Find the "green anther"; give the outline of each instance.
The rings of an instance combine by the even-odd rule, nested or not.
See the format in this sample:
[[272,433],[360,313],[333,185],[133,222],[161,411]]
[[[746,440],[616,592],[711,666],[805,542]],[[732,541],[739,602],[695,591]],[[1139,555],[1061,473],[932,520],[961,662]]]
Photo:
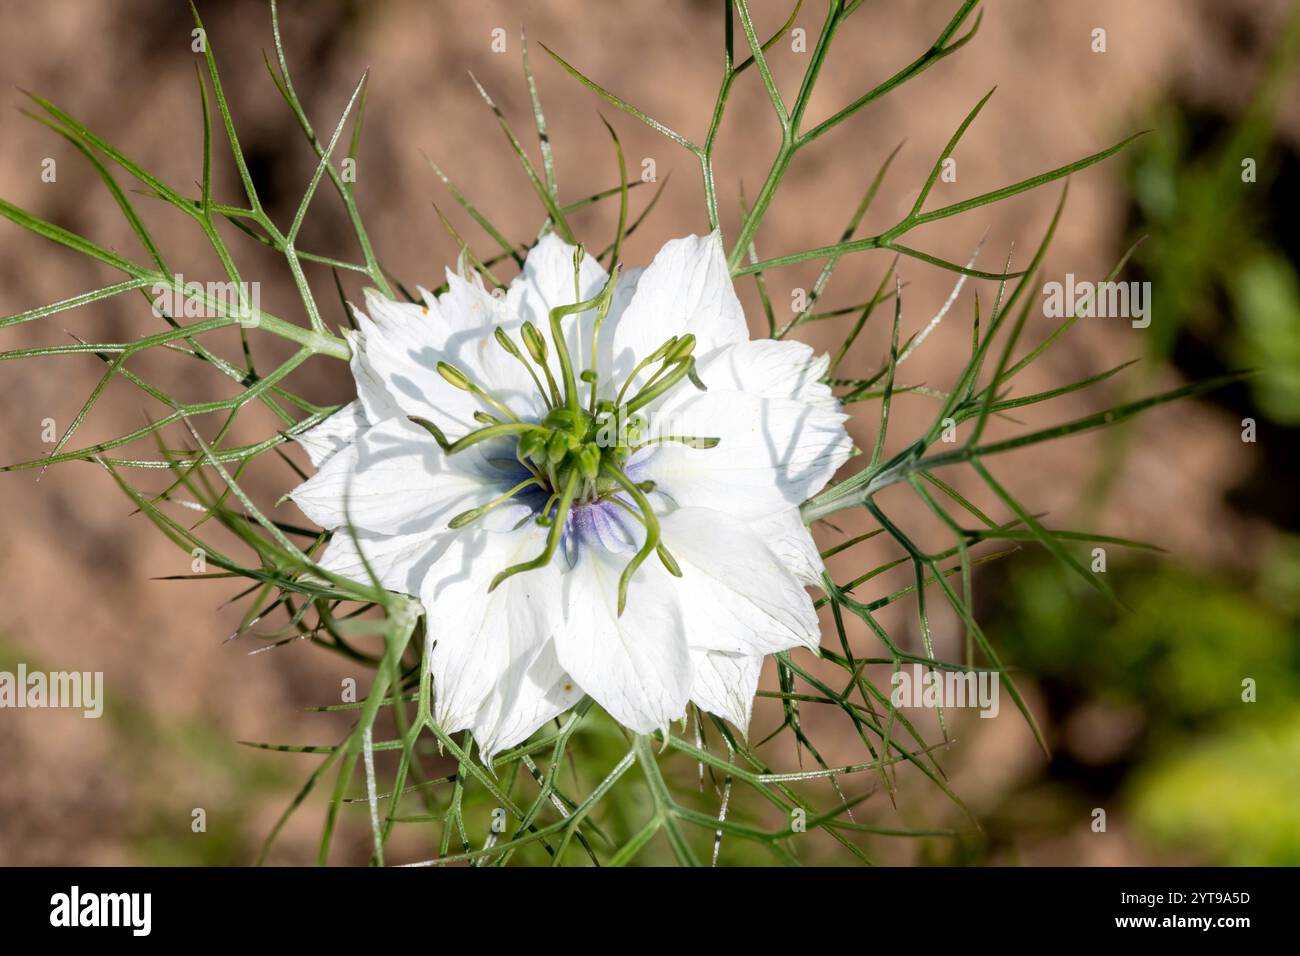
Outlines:
[[[694,382],[694,358],[687,356],[666,367],[670,370],[660,378],[658,377],[641,390],[636,396],[627,403],[627,410],[631,412],[645,406],[675,386],[681,379],[691,375]],[[704,383],[699,383],[702,388]]]
[[448,523],[448,527],[452,529],[458,529],[472,522],[478,518],[512,499],[519,492],[531,485],[541,483],[536,477],[530,477],[491,501],[479,507],[465,511],[453,517]]
[[430,433],[442,450],[449,453],[451,446],[441,429],[432,422],[424,418],[416,416],[410,416],[408,420],[420,426]]
[[457,368],[444,361],[438,361],[437,366],[437,372],[452,386],[464,391],[472,391],[473,387],[467,376]]
[[521,421],[510,408],[473,383],[465,373],[446,362],[440,360],[436,367],[440,375],[452,386],[472,394],[481,401],[500,412],[507,418],[514,422]]
[[526,320],[521,327],[521,335],[530,355],[536,363],[543,366],[547,363],[548,355],[548,348],[545,340],[534,324]]
[[640,366],[641,368],[662,360],[666,358],[668,354],[674,347],[679,340],[679,336],[672,336],[658,347],[658,348],[643,360]]
[[721,437],[704,437],[681,435],[661,436],[633,446],[629,450],[634,452],[655,444],[670,443],[682,444],[688,447],[696,449],[712,449],[720,443]]
[[[525,435],[539,432],[545,435],[545,430],[536,424],[517,422],[508,422],[477,429],[443,448],[447,454],[455,454],[469,447],[491,439],[513,435]],[[412,420],[432,431],[432,425],[425,420],[412,418]],[[439,436],[435,433],[435,439]]]
[[[552,395],[548,394],[530,363],[504,329],[498,327],[494,332],[494,336],[499,345],[509,354],[520,362],[528,373],[544,402],[549,408],[554,392],[552,382]],[[549,377],[549,370],[546,371]]]
[[496,418],[488,413],[481,411],[476,411],[473,416],[474,420],[484,424],[501,424],[500,420]]
[[675,340],[665,353],[664,360],[670,363],[684,358],[692,354],[696,343],[696,336],[689,334]]
[[497,342],[506,352],[512,356],[522,360],[523,356],[518,347],[509,336],[503,328],[497,327],[494,332],[494,336]]
[[[678,336],[673,336],[663,343],[653,352],[634,367],[622,385],[615,401],[615,405],[622,405],[625,393],[641,372],[649,366],[664,359],[667,354],[676,344],[679,340]],[[647,383],[653,382],[663,370],[661,368]]]
[[521,328],[521,336],[531,358],[543,370],[549,390],[550,400],[549,404],[556,406],[561,405],[561,396],[548,362],[548,347],[545,339],[532,322],[525,321]]
[[[489,594],[504,581],[515,574],[542,567],[549,563],[558,548],[579,481],[579,476],[577,470],[571,470],[557,504],[555,514],[551,519],[545,547],[541,554],[532,560],[511,566],[498,573],[493,579],[488,588]],[[542,513],[544,516],[549,510],[549,503]]]
[[459,514],[453,517],[448,523],[448,528],[454,530],[459,529],[472,522],[484,512],[477,508]]

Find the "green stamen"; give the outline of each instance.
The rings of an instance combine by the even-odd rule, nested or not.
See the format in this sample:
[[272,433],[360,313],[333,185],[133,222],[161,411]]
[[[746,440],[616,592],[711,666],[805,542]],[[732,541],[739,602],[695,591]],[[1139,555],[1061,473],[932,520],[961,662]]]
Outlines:
[[535,476],[521,482],[513,488],[483,505],[463,512],[453,517],[448,523],[448,527],[452,529],[458,529],[471,523],[511,499],[519,492],[533,484],[541,484],[540,480]]
[[[683,574],[680,566],[661,539],[661,527],[646,494],[655,489],[654,481],[632,482],[621,466],[632,453],[655,444],[673,442],[704,450],[718,446],[719,438],[685,435],[660,436],[640,441],[650,422],[636,413],[687,377],[702,390],[704,386],[695,373],[695,335],[672,336],[636,365],[613,401],[599,398],[599,330],[608,314],[619,273],[618,266],[595,297],[549,310],[550,344],[534,324],[526,321],[520,327],[523,351],[503,328],[493,331],[499,347],[524,365],[548,409],[541,423],[524,422],[507,407],[473,382],[461,369],[440,361],[436,371],[452,386],[470,393],[509,420],[481,410],[472,417],[484,426],[450,443],[436,424],[419,416],[409,419],[427,430],[448,456],[489,440],[516,437],[515,457],[531,476],[487,503],[452,517],[449,528],[461,529],[535,485],[548,495],[535,520],[548,529],[545,548],[534,559],[507,567],[491,580],[489,592],[513,575],[545,566],[556,555],[571,509],[611,500],[645,526],[645,542],[623,569],[618,583],[617,611],[624,614],[631,578],[653,552],[674,577]],[[591,342],[592,368],[576,371],[563,330],[563,318],[591,310],[595,313]],[[629,402],[622,401],[638,375],[658,362],[659,366]],[[575,299],[580,293],[579,271],[585,254],[579,247],[574,254]],[[551,346],[556,350],[561,380],[558,384],[548,361]],[[585,406],[578,395],[579,381],[590,388]],[[581,366],[582,337],[579,331],[576,348]],[[540,366],[546,385],[532,368]]]
[[619,469],[605,462],[602,470],[631,496],[641,511],[645,521],[646,537],[642,546],[625,567],[619,578],[617,612],[621,618],[626,606],[627,591],[632,576],[650,554],[655,552],[660,542],[660,525],[650,503],[638,486],[633,482]]
[[633,368],[620,390],[615,400],[614,405],[622,405],[624,396],[635,380],[638,374],[650,365],[662,359],[669,349],[678,341],[678,337],[674,336],[665,342],[652,353],[640,362]]
[[531,322],[525,321],[521,329],[521,336],[530,355],[534,361],[543,371],[550,391],[552,407],[559,406],[562,402],[558,387],[550,368],[548,360],[548,348],[544,337]]
[[631,446],[629,450],[635,452],[652,445],[666,443],[679,443],[695,449],[710,449],[716,447],[722,440],[718,437],[702,437],[681,435],[659,437]]
[[535,432],[547,433],[546,429],[539,425],[520,422],[512,422],[490,425],[472,432],[453,442],[448,443],[444,433],[433,423],[426,419],[411,415],[408,419],[426,429],[435,439],[445,453],[451,455],[486,440],[511,435],[524,435]]
[[511,566],[497,574],[493,579],[488,588],[489,593],[510,577],[516,574],[542,567],[549,563],[557,549],[563,533],[564,526],[576,492],[579,476],[577,470],[572,470],[569,475],[557,505],[547,537],[546,545],[542,553],[532,560]]
[[[675,577],[682,577],[683,573],[679,565],[667,547],[661,542],[656,549],[656,553],[666,570]],[[638,511],[616,496],[610,496],[605,499],[620,507],[640,523],[645,524],[644,518]],[[645,491],[653,490],[654,483],[648,481],[639,483],[638,487]]]
[[499,345],[509,354],[522,364],[534,383],[545,404],[550,408],[551,404],[550,398],[532,366],[505,330],[499,327],[494,331],[494,336]]
[[437,371],[448,383],[459,389],[472,394],[481,401],[500,412],[515,423],[521,421],[507,406],[493,397],[470,380],[461,370],[441,360],[437,365]]
[[694,357],[687,356],[665,366],[669,371],[656,381],[653,381],[645,387],[632,399],[626,405],[628,412],[634,412],[653,401],[676,385],[681,379],[689,376],[693,384],[704,390],[704,385],[694,373]]

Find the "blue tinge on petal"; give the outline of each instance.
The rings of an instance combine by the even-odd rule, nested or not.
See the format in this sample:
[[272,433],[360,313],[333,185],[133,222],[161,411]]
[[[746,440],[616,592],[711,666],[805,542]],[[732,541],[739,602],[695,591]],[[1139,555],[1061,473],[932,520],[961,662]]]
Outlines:
[[601,547],[613,553],[634,552],[638,546],[638,523],[635,517],[611,499],[573,507],[567,519],[562,544],[563,552],[570,568],[576,564],[579,549],[585,547]]

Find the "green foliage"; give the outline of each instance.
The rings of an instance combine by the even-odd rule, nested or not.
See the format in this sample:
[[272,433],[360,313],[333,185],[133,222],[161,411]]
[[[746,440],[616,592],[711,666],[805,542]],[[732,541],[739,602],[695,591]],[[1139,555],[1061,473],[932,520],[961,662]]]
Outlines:
[[1294,866],[1300,863],[1300,803],[1295,798],[1300,789],[1300,714],[1293,709],[1280,713],[1274,708],[1274,720],[1245,726],[1234,725],[1205,738],[1190,741],[1140,773],[1131,788],[1131,814],[1146,838],[1213,865],[1244,866]]
[[1003,643],[1021,667],[1079,693],[1146,710],[1169,730],[1194,728],[1243,715],[1242,679],[1250,677],[1269,688],[1247,711],[1278,716],[1300,692],[1300,635],[1293,620],[1235,582],[1162,563],[1146,566],[1126,562],[1106,572],[1117,581],[1129,611],[1118,613],[1065,578],[1055,566],[1025,562],[1008,572],[989,614],[1002,623]]
[[1153,325],[1147,338],[1149,354],[1156,359],[1170,356],[1181,333],[1188,333],[1203,342],[1224,366],[1261,368],[1268,372],[1251,380],[1255,401],[1268,417],[1282,425],[1300,424],[1300,325],[1294,319],[1300,309],[1300,280],[1294,263],[1279,252],[1293,230],[1285,208],[1294,172],[1286,172],[1284,149],[1275,137],[1277,118],[1300,61],[1300,8],[1295,8],[1276,38],[1263,75],[1243,114],[1219,128],[1205,129],[1204,118],[1169,103],[1153,113],[1152,132],[1131,155],[1128,173],[1147,240],[1137,252],[1136,260],[1158,291],[1161,320]]
[[[1123,819],[1146,844],[1190,861],[1218,865],[1293,865],[1300,860],[1300,807],[1296,802],[1296,748],[1300,741],[1300,718],[1293,704],[1300,692],[1300,625],[1291,606],[1268,586],[1273,562],[1282,574],[1293,573],[1295,565],[1279,554],[1255,584],[1160,563],[1115,562],[1108,571],[1132,612],[1117,614],[1049,564],[1027,562],[1008,567],[987,593],[999,596],[987,609],[989,619],[998,625],[1006,652],[1044,683],[1065,725],[1074,711],[1096,703],[1137,720],[1137,735],[1109,755],[1110,768],[1098,767],[1090,784],[1104,787],[1118,769],[1125,771],[1116,786]],[[1070,802],[1046,782],[1034,791],[1040,813]],[[1243,700],[1243,680],[1254,681],[1255,701]]]

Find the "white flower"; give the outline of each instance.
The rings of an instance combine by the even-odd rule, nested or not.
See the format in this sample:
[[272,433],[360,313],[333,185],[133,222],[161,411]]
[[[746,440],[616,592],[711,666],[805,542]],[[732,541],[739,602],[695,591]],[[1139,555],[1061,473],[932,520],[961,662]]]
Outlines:
[[386,589],[418,596],[426,610],[436,718],[446,733],[471,728],[485,757],[517,743],[588,694],[622,724],[639,733],[665,727],[693,702],[746,730],[764,655],[795,647],[817,648],[820,629],[806,585],[817,584],[823,566],[797,507],[822,488],[851,452],[843,415],[822,377],[828,364],[803,343],[750,340],[718,235],[670,240],[647,268],[609,277],[597,262],[551,234],[538,242],[504,296],[488,293],[477,275],[448,274],[449,291],[420,305],[397,303],[371,291],[351,340],[358,399],[300,437],[319,472],[291,494],[306,516],[327,529],[354,528],[334,535],[319,564],[347,578],[369,580],[356,545]]

